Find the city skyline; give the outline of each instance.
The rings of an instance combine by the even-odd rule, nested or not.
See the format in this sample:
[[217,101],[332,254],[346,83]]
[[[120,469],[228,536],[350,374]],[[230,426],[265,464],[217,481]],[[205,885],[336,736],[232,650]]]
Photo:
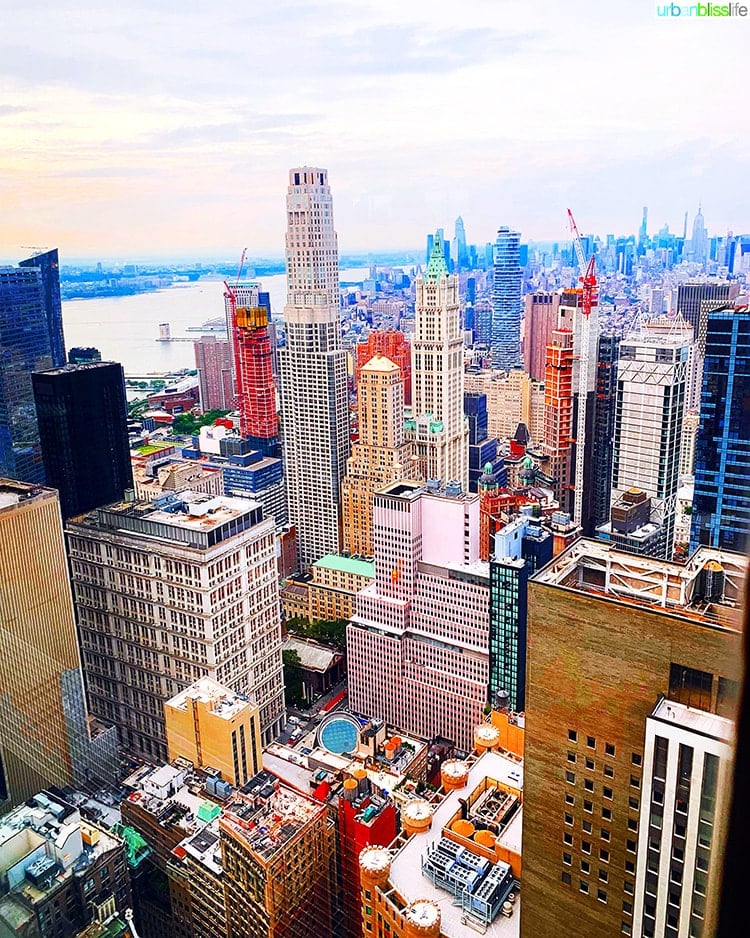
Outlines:
[[[440,20],[426,1],[404,7],[387,0],[361,14],[337,2],[285,3],[248,12],[227,4],[206,12],[196,6],[173,13],[160,4],[103,12],[47,10],[40,26],[17,11],[7,11],[1,58],[5,102],[0,111],[4,140],[0,255],[20,255],[24,244],[55,243],[66,257],[90,254],[155,256],[227,252],[252,240],[251,253],[280,252],[284,237],[281,190],[287,167],[305,162],[326,166],[337,181],[337,222],[343,251],[420,244],[425,231],[463,216],[468,243],[486,243],[501,223],[520,229],[532,240],[564,240],[567,205],[586,220],[585,230],[637,232],[641,206],[648,205],[652,232],[666,222],[677,232],[686,209],[693,218],[700,201],[711,233],[738,232],[750,212],[742,171],[747,158],[731,95],[717,96],[711,82],[693,82],[696,61],[709,72],[724,62],[731,24],[659,20],[651,3],[604,9],[584,0],[563,8],[546,1],[529,8],[480,0],[468,3],[460,27]],[[651,67],[628,74],[627,84],[606,79],[613,55],[626,61],[635,49]],[[564,74],[580,76],[563,108],[555,92]],[[250,50],[243,58],[226,54],[230,36],[233,46]],[[492,88],[515,87],[517,92],[491,99]],[[666,93],[690,83],[691,95]],[[252,231],[248,231],[247,204],[253,208]]]

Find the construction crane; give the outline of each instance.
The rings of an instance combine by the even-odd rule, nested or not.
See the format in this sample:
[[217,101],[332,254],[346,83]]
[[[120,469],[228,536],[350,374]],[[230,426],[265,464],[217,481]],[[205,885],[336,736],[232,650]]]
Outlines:
[[579,308],[581,312],[580,331],[578,405],[576,437],[576,454],[574,492],[574,519],[579,525],[583,523],[584,457],[586,438],[586,404],[588,392],[590,360],[591,325],[591,311],[598,302],[598,288],[595,267],[595,258],[593,254],[587,263],[580,234],[571,211],[568,208],[568,217],[580,272],[578,281],[580,285],[575,291],[581,295]]
[[234,311],[236,304],[235,288],[238,286],[245,262],[247,248],[245,247],[242,251],[241,257],[234,283],[232,287],[225,280],[224,283],[225,287],[230,298],[232,309]]

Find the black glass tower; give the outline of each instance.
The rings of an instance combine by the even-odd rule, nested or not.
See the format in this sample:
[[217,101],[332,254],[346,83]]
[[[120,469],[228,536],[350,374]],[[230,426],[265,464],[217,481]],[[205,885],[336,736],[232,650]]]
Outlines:
[[[615,408],[617,385],[617,370],[620,336],[616,334],[600,334],[598,342],[598,352],[596,378],[596,394],[591,464],[592,501],[591,508],[592,528],[605,524],[610,520],[611,482]],[[593,530],[585,532],[586,536],[593,536]]]
[[66,519],[122,499],[125,491],[133,485],[128,439],[126,398],[122,365],[110,362],[98,362],[82,365],[70,365],[33,375],[33,385],[44,465],[48,485],[59,490],[62,515]]
[[707,316],[706,347],[701,398],[700,421],[696,440],[695,461],[695,482],[690,543],[691,554],[698,546],[704,545],[744,553],[750,545],[750,310],[745,308],[710,311]]
[[0,269],[0,476],[33,484],[45,482],[44,469],[40,447],[31,376],[33,371],[53,367],[42,277],[39,268],[6,267]]
[[20,268],[37,268],[40,274],[44,303],[45,317],[47,325],[53,367],[62,367],[66,362],[66,356],[63,329],[62,310],[59,276],[59,261],[57,248],[43,253],[35,255],[19,263]]

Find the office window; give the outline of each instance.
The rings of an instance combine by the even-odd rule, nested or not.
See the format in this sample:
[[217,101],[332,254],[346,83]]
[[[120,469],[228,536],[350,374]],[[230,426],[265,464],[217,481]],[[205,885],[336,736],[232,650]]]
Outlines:
[[603,789],[603,796],[611,801],[613,797],[613,790],[610,788],[605,786]]
[[562,858],[564,864],[570,866],[572,863],[572,855],[563,851]]
[[614,769],[611,765],[605,764],[604,769],[604,773],[605,777],[612,778],[614,777]]
[[607,883],[608,881],[608,872],[603,869],[599,869],[598,874],[600,882]]
[[564,821],[566,825],[572,826],[573,824],[573,817],[570,813],[565,813],[564,817]]
[[586,791],[593,792],[594,790],[594,784],[592,780],[590,779],[585,779],[584,782],[584,787]]
[[588,800],[584,800],[583,805],[584,811],[588,812],[589,813],[593,813],[593,804],[592,802]]
[[641,767],[642,763],[642,757],[640,753],[633,752],[631,755],[631,763],[635,766]]
[[637,776],[631,775],[630,778],[630,786],[634,788],[640,788],[640,780]]
[[575,800],[574,796],[570,794],[566,794],[565,797],[565,801],[567,805],[574,805],[575,801]]
[[639,800],[634,797],[629,797],[629,807],[634,810],[638,810],[639,806]]
[[568,871],[563,871],[561,875],[561,881],[567,885],[571,884],[571,875]]
[[566,782],[570,784],[575,784],[575,776],[574,772],[566,771],[565,776]]
[[583,853],[590,854],[591,852],[591,842],[583,840],[581,843],[581,850]]
[[672,663],[670,667],[669,690],[668,697],[689,706],[707,711],[711,711],[711,696],[713,677],[709,672],[705,672],[678,664]]
[[573,742],[577,742],[577,733],[575,730],[569,729],[568,732],[568,737],[569,741]]
[[571,763],[575,763],[576,761],[576,753],[568,750],[567,755],[567,761]]
[[585,762],[585,766],[587,770],[595,770],[595,762],[594,760],[587,757],[586,756]]
[[635,874],[635,865],[633,861],[627,860],[625,862],[625,871],[630,874]]
[[633,818],[629,818],[627,826],[629,830],[634,831],[634,832],[638,830],[638,823],[637,819]]
[[572,845],[573,843],[573,835],[569,833],[565,832],[563,836],[564,843],[567,845]]
[[632,915],[632,904],[628,901],[623,901],[622,910],[625,914]]
[[586,744],[588,748],[595,748],[596,744],[596,739],[593,737],[589,736],[588,735]]
[[604,862],[609,862],[610,855],[608,850],[601,848],[599,851],[599,855],[600,859]]
[[597,889],[597,897],[598,901],[600,901],[605,904],[607,903],[607,892],[601,889]]
[[592,823],[587,820],[582,821],[582,825],[584,832],[591,834],[592,832]]
[[589,892],[589,884],[585,881],[581,880],[580,882],[579,889],[581,893],[588,894]]
[[610,834],[609,830],[602,828],[600,831],[600,835],[601,839],[608,842],[610,839]]
[[624,890],[626,894],[633,895],[634,893],[634,882],[626,880],[624,882]]
[[581,872],[587,875],[590,873],[590,863],[585,860],[580,860],[580,866]]
[[602,807],[601,812],[602,819],[607,820],[611,820],[612,816],[612,812],[610,808],[606,807]]
[[621,925],[621,933],[627,936],[632,936],[632,928],[630,924],[622,920]]
[[606,755],[615,757],[615,745],[610,743],[605,743],[605,751]]

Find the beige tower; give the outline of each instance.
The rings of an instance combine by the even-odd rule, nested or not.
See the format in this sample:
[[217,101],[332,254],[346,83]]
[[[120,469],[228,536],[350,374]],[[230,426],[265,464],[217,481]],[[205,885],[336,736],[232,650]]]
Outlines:
[[[112,780],[106,768],[107,754],[103,752],[91,759],[85,703],[58,496],[56,490],[0,479],[0,813],[54,783],[60,785],[84,778],[98,762],[100,770]],[[116,761],[116,738],[113,733],[103,733],[99,745],[109,744],[109,757]]]
[[362,369],[358,390],[360,433],[347,464],[347,474],[342,484],[343,530],[343,548],[351,553],[371,556],[373,552],[373,494],[376,489],[388,483],[409,477],[412,445],[404,441],[404,385],[400,367],[378,352]]
[[412,408],[406,419],[407,437],[413,443],[424,474],[429,479],[438,479],[445,483],[456,480],[468,491],[468,423],[464,416],[464,392],[463,337],[460,321],[458,276],[448,274],[440,236],[436,235],[432,254],[425,275],[416,278],[415,330],[412,348]]

